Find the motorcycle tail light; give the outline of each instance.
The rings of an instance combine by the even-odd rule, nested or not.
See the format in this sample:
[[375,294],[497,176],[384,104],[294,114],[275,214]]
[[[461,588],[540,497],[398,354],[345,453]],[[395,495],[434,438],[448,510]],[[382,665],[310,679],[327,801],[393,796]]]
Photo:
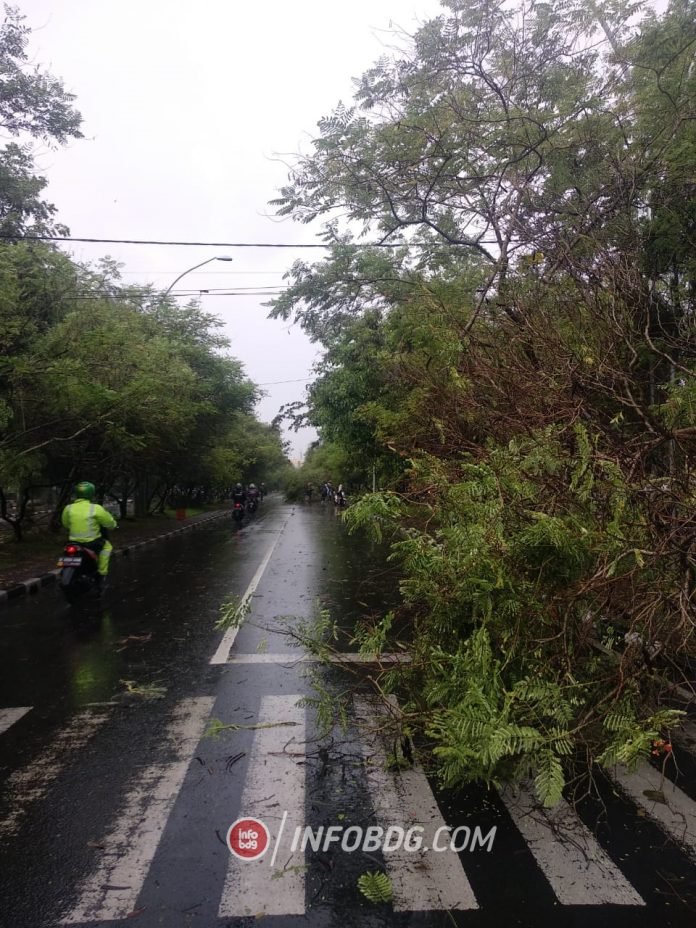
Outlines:
[[65,548],[65,552],[69,555],[74,555],[78,553],[78,547],[74,545],[69,545]]

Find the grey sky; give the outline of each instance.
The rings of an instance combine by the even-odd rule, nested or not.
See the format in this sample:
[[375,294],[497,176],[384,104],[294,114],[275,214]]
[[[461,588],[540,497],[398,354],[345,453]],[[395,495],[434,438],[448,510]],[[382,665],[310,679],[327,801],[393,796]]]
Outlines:
[[[258,4],[236,0],[77,0],[18,0],[34,32],[31,53],[36,62],[52,70],[76,96],[86,138],[57,151],[40,150],[37,162],[49,181],[48,195],[74,236],[205,241],[313,242],[313,228],[273,219],[267,204],[286,177],[286,168],[273,156],[308,148],[318,119],[352,94],[351,81],[385,51],[390,20],[409,31],[439,11],[438,0],[269,0]],[[95,260],[107,253],[124,264],[125,282],[152,282],[165,289],[181,271],[214,255],[228,252],[235,263],[214,263],[184,278],[176,288],[281,287],[283,273],[300,254],[307,259],[313,252],[185,247],[74,245],[71,253],[80,260]],[[205,296],[201,305],[224,318],[234,354],[244,362],[248,375],[258,383],[307,379],[317,351],[299,329],[266,319],[265,296]],[[259,417],[269,422],[282,404],[304,398],[305,383],[266,385],[268,395],[259,405]],[[315,433],[289,433],[294,457],[301,456]]]

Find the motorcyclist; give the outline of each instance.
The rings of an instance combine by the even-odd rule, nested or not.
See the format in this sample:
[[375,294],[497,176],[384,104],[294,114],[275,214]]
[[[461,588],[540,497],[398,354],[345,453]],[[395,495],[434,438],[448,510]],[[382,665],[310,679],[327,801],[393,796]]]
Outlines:
[[96,491],[94,484],[87,481],[81,481],[76,485],[75,492],[76,500],[64,508],[61,518],[62,524],[69,532],[69,540],[91,550],[98,555],[97,568],[97,587],[101,590],[108,574],[110,558],[114,547],[108,539],[108,530],[117,527],[117,522],[107,510],[93,501]]
[[259,487],[261,501],[267,495],[266,486],[264,482],[262,482]]
[[237,483],[232,493],[232,500],[233,504],[239,502],[243,507],[246,503],[247,499],[247,494],[242,484],[241,483]]
[[260,497],[260,493],[258,489],[254,483],[251,483],[249,486],[248,494],[247,494],[249,501],[254,501],[258,503]]

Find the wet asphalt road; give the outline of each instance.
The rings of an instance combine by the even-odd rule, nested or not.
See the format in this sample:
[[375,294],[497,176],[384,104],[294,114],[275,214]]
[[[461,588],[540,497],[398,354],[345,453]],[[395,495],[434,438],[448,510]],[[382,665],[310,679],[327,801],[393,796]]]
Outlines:
[[[450,826],[497,828],[493,849],[439,855],[429,883],[421,883],[433,857],[418,865],[378,850],[348,853],[335,846],[304,852],[279,843],[278,861],[236,862],[225,845],[226,830],[238,817],[256,815],[275,833],[284,812],[290,825],[369,825],[409,821],[433,799],[423,774],[387,777],[381,764],[364,762],[376,745],[354,721],[371,722],[369,708],[352,708],[348,728],[322,735],[316,704],[297,707],[298,697],[317,697],[311,675],[325,693],[337,695],[355,687],[370,668],[346,669],[302,662],[291,631],[324,608],[347,630],[367,611],[386,608],[395,598],[395,584],[380,549],[348,534],[330,506],[291,506],[271,497],[240,531],[225,520],[114,562],[111,588],[104,601],[74,612],[51,590],[0,612],[0,731],[3,709],[17,709],[0,738],[0,925],[4,928],[42,928],[68,924],[181,928],[266,924],[271,928],[361,925],[436,926],[631,926],[696,924],[695,844],[690,851],[609,780],[602,785],[602,802],[581,802],[576,823],[606,861],[591,889],[583,889],[587,865],[563,870],[573,850],[532,832],[497,792],[475,787],[455,795],[435,788],[434,813]],[[254,584],[251,610],[227,654],[227,639],[215,627],[221,602],[242,593]],[[359,875],[386,867],[402,904],[371,904],[356,889]],[[685,751],[679,783],[687,803],[696,800],[696,762]],[[203,734],[211,718],[228,726],[215,739]],[[696,841],[696,832],[687,807],[683,830]]]

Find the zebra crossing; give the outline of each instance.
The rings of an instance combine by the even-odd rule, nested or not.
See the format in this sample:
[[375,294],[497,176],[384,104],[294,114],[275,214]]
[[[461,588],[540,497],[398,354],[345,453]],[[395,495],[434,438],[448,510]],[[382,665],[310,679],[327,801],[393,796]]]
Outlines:
[[[277,834],[279,825],[292,829],[303,824],[305,812],[304,792],[305,772],[299,761],[304,758],[306,735],[306,711],[297,705],[299,697],[266,696],[261,699],[259,725],[271,725],[279,721],[285,723],[282,727],[258,728],[253,741],[250,760],[250,771],[242,794],[242,807],[245,815],[259,818]],[[268,861],[265,857],[255,861],[243,861],[231,856],[218,913],[219,917],[254,916],[262,911],[266,915],[305,915],[304,854],[296,852],[285,855],[275,870],[276,854]],[[282,892],[269,894],[269,878],[273,878],[274,872],[282,875]],[[266,769],[270,761],[272,770]]]
[[[22,823],[32,806],[47,795],[51,787],[65,768],[79,753],[109,718],[108,710],[80,711],[28,767],[15,770],[3,785],[2,798],[5,811],[0,821],[0,842],[5,841],[18,833]],[[14,724],[26,715],[23,709],[9,710],[14,716]]]
[[213,704],[213,698],[201,697],[185,701],[176,707],[164,739],[173,749],[175,757],[168,763],[151,765],[138,772],[112,828],[102,842],[107,849],[94,873],[88,876],[79,887],[77,903],[68,915],[61,920],[61,924],[78,924],[91,921],[104,921],[126,918],[135,908],[143,879],[155,854],[171,810],[180,790],[192,756],[201,737]]
[[[307,801],[307,756],[312,735],[300,694],[263,695],[256,718],[241,798],[242,814],[264,820],[276,842],[265,857],[251,863],[229,855],[214,906],[219,919],[267,916],[312,916],[312,904],[308,891],[309,852],[290,845],[288,837],[305,824]],[[185,698],[173,708],[160,740],[169,748],[167,762],[134,767],[117,815],[93,840],[102,849],[94,868],[72,888],[70,905],[55,924],[96,924],[129,918],[137,908],[165,831],[214,708],[213,696]],[[467,871],[472,855],[428,852],[436,832],[447,826],[428,779],[418,765],[395,773],[388,769],[388,745],[379,734],[380,722],[371,703],[355,696],[356,735],[374,820],[384,829],[416,823],[423,829],[423,848],[416,853],[403,849],[382,852],[383,865],[393,885],[393,912],[474,912],[482,908]],[[643,890],[631,882],[569,805],[563,802],[551,810],[539,809],[529,788],[501,788],[498,796],[560,906],[603,906],[645,909]],[[29,766],[15,771],[5,781],[2,809],[7,813],[0,823],[0,847],[16,837],[32,805],[49,796],[54,781],[111,716],[108,708],[78,712]],[[692,864],[696,863],[696,802],[647,764],[634,773],[617,769],[612,778],[625,795],[670,838]],[[27,715],[29,707],[0,710],[3,733]],[[656,790],[663,790],[666,802],[654,801]],[[221,829],[229,825],[221,808]],[[282,846],[278,833],[284,829],[287,840]]]
[[0,709],[0,735],[7,730],[29,712],[30,712],[32,707],[15,707],[13,708]]

